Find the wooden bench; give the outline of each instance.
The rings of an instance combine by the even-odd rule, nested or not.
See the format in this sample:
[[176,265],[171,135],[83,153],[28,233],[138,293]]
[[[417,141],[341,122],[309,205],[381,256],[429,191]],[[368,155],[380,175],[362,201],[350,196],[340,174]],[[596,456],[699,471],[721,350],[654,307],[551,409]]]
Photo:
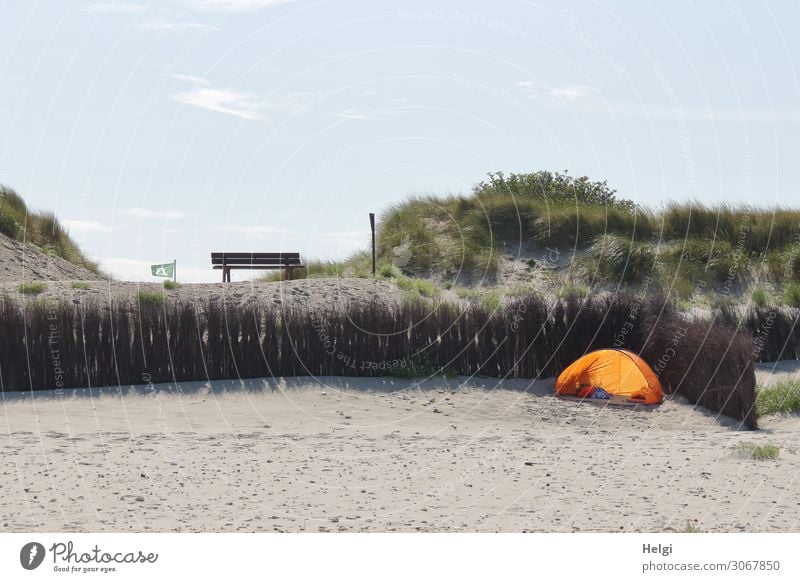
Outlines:
[[211,261],[214,269],[222,269],[222,282],[230,282],[230,270],[237,269],[256,270],[284,269],[290,279],[294,269],[304,267],[301,262],[299,253],[244,252],[211,252]]

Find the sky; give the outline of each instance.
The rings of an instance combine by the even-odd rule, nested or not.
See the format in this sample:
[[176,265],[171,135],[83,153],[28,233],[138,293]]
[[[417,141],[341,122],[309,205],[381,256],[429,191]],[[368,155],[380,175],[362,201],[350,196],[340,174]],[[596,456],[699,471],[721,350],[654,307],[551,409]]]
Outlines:
[[33,208],[54,210],[86,253],[121,280],[150,280],[149,264],[177,260],[180,281],[217,281],[221,276],[210,268],[210,251],[296,251],[313,258],[338,259],[369,245],[369,211],[378,213],[412,195],[467,193],[490,172],[562,171],[607,181],[621,196],[655,208],[672,201],[700,200],[706,203],[800,204],[800,84],[798,72],[800,5],[794,0],[739,2],[499,1],[203,0],[120,1],[0,0],[0,182],[17,190]]

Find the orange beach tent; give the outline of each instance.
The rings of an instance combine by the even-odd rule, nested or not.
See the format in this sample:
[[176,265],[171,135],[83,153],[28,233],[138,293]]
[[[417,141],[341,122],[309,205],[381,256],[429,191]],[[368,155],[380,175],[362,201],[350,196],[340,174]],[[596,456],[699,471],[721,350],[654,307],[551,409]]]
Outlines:
[[630,351],[619,349],[602,349],[583,356],[564,369],[557,379],[555,387],[557,396],[577,396],[582,387],[587,386],[600,387],[612,396],[623,396],[631,401],[646,404],[658,404],[664,399],[661,385],[656,375],[644,360]]

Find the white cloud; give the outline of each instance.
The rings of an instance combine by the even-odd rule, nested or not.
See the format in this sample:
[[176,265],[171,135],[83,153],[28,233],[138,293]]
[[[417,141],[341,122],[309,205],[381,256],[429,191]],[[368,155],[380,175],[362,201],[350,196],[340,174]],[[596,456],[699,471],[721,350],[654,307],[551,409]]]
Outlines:
[[180,74],[174,74],[170,76],[171,78],[179,81],[191,83],[201,85],[208,85],[209,81],[202,77],[192,75]]
[[576,86],[554,87],[550,87],[548,88],[552,96],[570,100],[578,99],[587,95],[590,93],[590,89],[586,86],[574,85]]
[[108,2],[97,2],[90,4],[85,7],[85,11],[94,16],[105,14],[138,14],[144,11],[147,6],[124,1],[110,1]]
[[197,30],[208,31],[214,31],[219,30],[217,26],[210,25],[196,22],[173,22],[162,20],[154,20],[136,24],[136,27],[141,30],[160,32],[185,32]]
[[529,98],[537,98],[543,95],[560,99],[571,100],[577,100],[591,93],[591,89],[587,86],[581,85],[552,86],[543,82],[527,80],[527,81],[518,81],[515,85],[526,90]]
[[365,112],[357,108],[350,108],[346,110],[339,113],[338,116],[345,119],[356,120],[362,120],[366,121],[374,119],[373,115],[367,112]]
[[182,212],[171,210],[156,210],[137,207],[121,210],[119,214],[141,219],[175,219],[182,218],[186,215]]
[[67,219],[63,221],[71,233],[75,233],[80,235],[99,234],[108,233],[112,231],[111,227],[99,221],[93,220],[71,219]]
[[196,87],[189,91],[178,93],[172,96],[173,100],[180,103],[212,111],[223,113],[248,120],[260,120],[266,118],[258,111],[264,108],[264,104],[258,100],[255,96],[230,90],[223,90],[200,87]]

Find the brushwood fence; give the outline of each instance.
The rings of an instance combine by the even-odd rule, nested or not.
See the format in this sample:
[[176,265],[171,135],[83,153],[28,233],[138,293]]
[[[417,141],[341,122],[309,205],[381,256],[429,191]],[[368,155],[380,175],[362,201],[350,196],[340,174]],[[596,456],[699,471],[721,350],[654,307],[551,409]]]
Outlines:
[[742,329],[753,336],[753,353],[757,362],[771,362],[781,360],[800,360],[800,309],[780,306],[753,307],[745,310],[740,310],[728,305],[723,305],[716,313],[716,321],[728,326]]
[[524,378],[552,377],[585,352],[605,347],[622,347],[640,353],[658,374],[666,390],[737,419],[755,429],[755,384],[751,336],[722,325],[712,326],[680,317],[666,301],[622,296],[587,299],[570,297],[553,304],[534,296],[520,298],[492,312],[480,306],[413,303],[394,308],[379,304],[354,304],[345,309],[302,310],[262,306],[234,306],[217,303],[167,303],[163,305],[104,305],[36,302],[23,307],[10,300],[0,302],[0,388],[5,391],[50,389],[274,376],[321,375],[372,376],[429,374],[444,371],[465,375]]

